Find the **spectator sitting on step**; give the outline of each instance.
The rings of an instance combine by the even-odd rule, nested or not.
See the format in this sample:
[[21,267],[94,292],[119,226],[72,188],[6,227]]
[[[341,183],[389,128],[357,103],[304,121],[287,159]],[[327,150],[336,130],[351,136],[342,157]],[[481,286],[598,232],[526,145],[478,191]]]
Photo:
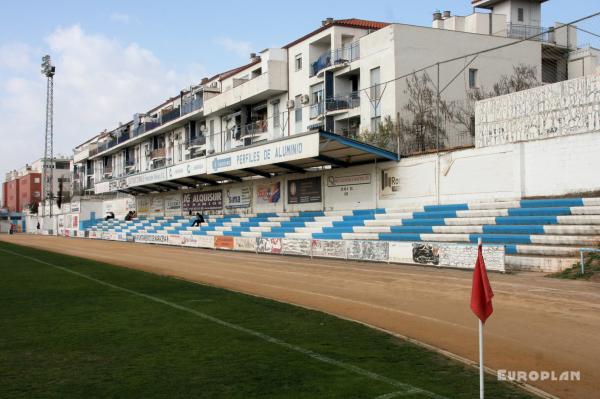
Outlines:
[[196,217],[193,223],[192,222],[192,227],[198,226],[199,227],[201,223],[204,223],[205,221],[204,217],[203,216],[200,212],[197,212]]
[[131,221],[133,217],[133,211],[129,211],[125,217],[124,221]]
[[111,219],[115,219],[115,217],[114,212],[108,212],[108,214],[105,218],[105,221],[107,221]]

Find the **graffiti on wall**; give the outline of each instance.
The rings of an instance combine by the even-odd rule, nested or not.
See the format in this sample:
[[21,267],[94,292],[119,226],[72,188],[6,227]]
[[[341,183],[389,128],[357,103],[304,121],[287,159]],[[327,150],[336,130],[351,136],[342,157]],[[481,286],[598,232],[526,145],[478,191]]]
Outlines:
[[307,239],[297,239],[283,238],[282,241],[282,247],[283,245],[282,252],[283,254],[294,255],[310,256],[311,250],[311,240]]
[[435,244],[423,243],[413,243],[412,251],[413,257],[413,262],[420,264],[439,265],[440,261],[439,250],[439,246]]
[[344,241],[340,240],[312,240],[312,255],[316,257],[326,257],[341,258],[345,258],[345,245]]
[[477,147],[484,147],[524,141],[535,140],[592,132],[600,130],[600,76],[587,76],[498,97],[476,102],[476,122],[475,143]]
[[263,253],[269,253],[280,254],[282,251],[282,238],[258,238],[257,243],[257,251]]
[[349,259],[369,261],[387,261],[388,259],[389,243],[385,241],[371,241],[353,240],[347,242],[346,249],[347,258]]

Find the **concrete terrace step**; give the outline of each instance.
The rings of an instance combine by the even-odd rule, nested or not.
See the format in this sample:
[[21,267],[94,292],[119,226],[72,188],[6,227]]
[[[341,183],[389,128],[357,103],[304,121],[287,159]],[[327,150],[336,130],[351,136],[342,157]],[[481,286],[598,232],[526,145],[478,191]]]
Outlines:
[[575,257],[579,256],[579,247],[565,246],[536,245],[511,245],[505,245],[506,255],[513,255],[517,254],[526,255],[540,255],[545,256],[568,257]]
[[506,254],[505,261],[507,269],[518,271],[558,272],[571,267],[579,262],[578,257],[561,257],[539,256],[507,255]]

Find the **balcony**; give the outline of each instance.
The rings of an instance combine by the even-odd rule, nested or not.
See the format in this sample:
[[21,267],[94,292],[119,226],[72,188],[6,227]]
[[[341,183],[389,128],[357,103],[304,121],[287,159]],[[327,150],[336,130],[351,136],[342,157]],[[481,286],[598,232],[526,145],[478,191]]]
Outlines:
[[348,110],[356,108],[360,106],[360,92],[354,92],[348,95],[338,96],[311,105],[310,110],[310,118],[314,119],[319,117],[325,113],[325,111],[332,112]]
[[177,107],[165,112],[161,114],[161,125],[167,123],[180,117],[181,115],[180,109],[181,108]]
[[310,106],[310,119],[314,119],[318,117],[324,113],[324,102],[319,102]]
[[547,28],[539,26],[535,26],[513,23],[508,22],[507,25],[507,36],[511,38],[518,39],[525,39],[529,38],[536,41],[546,42],[546,43],[551,41],[550,33]]
[[203,98],[200,96],[191,100],[185,101],[182,103],[181,112],[182,116],[192,112],[202,108],[203,106]]
[[326,100],[326,107],[327,111],[334,111],[352,109],[360,106],[360,92],[354,92],[348,95],[334,97]]
[[346,46],[329,51],[327,51],[319,56],[315,62],[313,62],[312,67],[313,76],[318,74],[323,70],[332,66],[342,66],[348,63],[356,60],[360,58],[360,49],[359,42],[357,41]]
[[189,140],[186,144],[186,148],[195,148],[203,146],[206,144],[206,137],[204,136],[200,136]]
[[245,136],[250,135],[254,136],[259,134],[266,133],[268,130],[268,121],[266,120],[259,120],[261,121],[256,121],[246,125],[243,134]]
[[135,128],[132,128],[131,134],[132,138],[143,134],[156,128],[161,125],[156,121],[148,121],[150,122],[146,122],[138,124]]
[[275,95],[287,92],[287,63],[283,61],[275,61],[271,61],[265,62],[267,70],[260,75],[248,80],[242,81],[236,81],[236,86],[229,89],[206,100],[203,107],[205,114],[217,112],[222,114],[230,112],[241,104],[250,104],[265,100]]
[[152,161],[157,160],[164,159],[166,155],[165,156],[166,152],[164,146],[163,148],[159,148],[152,150],[150,156]]
[[103,171],[103,175],[106,176],[112,176],[113,170],[112,166],[104,166]]
[[129,129],[127,129],[119,134],[117,137],[117,143],[115,144],[119,144],[124,142],[130,139],[131,137]]

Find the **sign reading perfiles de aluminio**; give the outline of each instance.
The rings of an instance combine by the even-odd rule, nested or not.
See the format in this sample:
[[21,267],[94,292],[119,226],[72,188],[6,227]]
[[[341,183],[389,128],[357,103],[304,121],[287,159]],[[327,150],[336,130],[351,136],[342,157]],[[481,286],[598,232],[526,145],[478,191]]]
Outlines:
[[286,162],[299,159],[315,157],[319,155],[319,133],[300,136],[248,148],[206,158],[207,174],[218,173],[233,170],[253,167],[282,162]]

